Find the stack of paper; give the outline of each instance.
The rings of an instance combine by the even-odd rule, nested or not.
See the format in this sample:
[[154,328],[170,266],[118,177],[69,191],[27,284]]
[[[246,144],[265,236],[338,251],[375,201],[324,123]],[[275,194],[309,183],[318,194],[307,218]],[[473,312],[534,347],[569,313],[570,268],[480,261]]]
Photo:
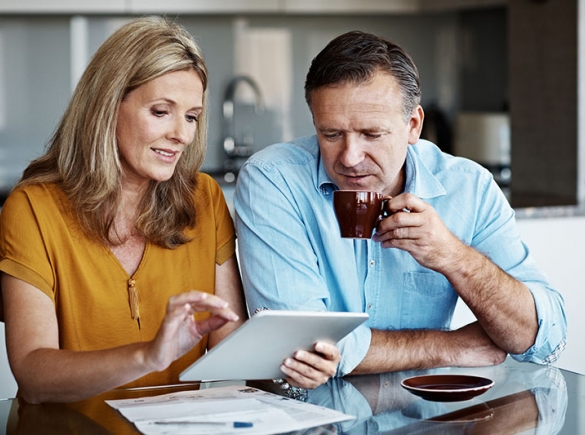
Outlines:
[[299,401],[245,386],[226,387],[174,393],[150,397],[105,401],[111,406],[116,409],[137,427],[140,432],[147,435],[180,434],[273,434],[305,429],[353,419],[355,417],[327,408]]

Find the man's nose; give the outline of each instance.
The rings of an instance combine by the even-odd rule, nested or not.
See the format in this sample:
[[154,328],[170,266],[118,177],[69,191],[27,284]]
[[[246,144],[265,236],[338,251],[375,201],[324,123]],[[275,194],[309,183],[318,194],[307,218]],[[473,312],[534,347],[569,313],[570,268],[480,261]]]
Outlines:
[[364,157],[364,152],[359,142],[358,138],[349,135],[345,137],[345,138],[342,152],[340,156],[340,162],[346,167],[354,167],[362,161]]

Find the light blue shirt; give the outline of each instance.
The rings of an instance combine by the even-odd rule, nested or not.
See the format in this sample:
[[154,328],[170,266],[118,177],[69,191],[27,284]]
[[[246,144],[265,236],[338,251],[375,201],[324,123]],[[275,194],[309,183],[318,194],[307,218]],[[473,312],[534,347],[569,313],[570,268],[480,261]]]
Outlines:
[[[371,342],[371,329],[388,330],[415,329],[449,329],[458,295],[444,276],[418,264],[408,252],[397,249],[386,249],[371,240],[341,239],[332,204],[332,193],[336,187],[326,173],[321,161],[316,135],[268,147],[249,158],[239,173],[235,196],[239,257],[247,302],[250,313],[258,309],[347,311],[369,313],[369,320],[339,343],[342,359],[337,373],[341,376],[350,373],[365,357]],[[545,277],[538,269],[518,234],[513,210],[488,171],[472,161],[443,153],[432,143],[422,140],[408,148],[405,165],[406,179],[405,191],[416,195],[432,206],[446,225],[460,240],[484,254],[513,277],[525,283],[534,296],[538,316],[539,330],[534,346],[521,355],[512,355],[516,360],[547,364],[554,362],[565,347],[566,323],[563,297],[549,285]]]

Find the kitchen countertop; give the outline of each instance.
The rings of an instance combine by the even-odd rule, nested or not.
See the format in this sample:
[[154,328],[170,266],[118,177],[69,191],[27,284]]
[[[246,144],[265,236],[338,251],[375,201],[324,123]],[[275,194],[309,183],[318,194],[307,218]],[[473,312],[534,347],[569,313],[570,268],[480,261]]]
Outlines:
[[572,217],[585,216],[585,205],[569,205],[567,206],[550,206],[536,207],[516,208],[515,211],[517,219],[544,218],[555,218]]
[[[519,219],[544,218],[557,218],[570,217],[585,216],[585,204],[580,205],[559,205],[545,206],[523,207],[515,207],[516,218]],[[235,188],[235,183],[229,183],[221,182],[220,185],[223,191],[231,211],[233,212],[233,195]],[[0,192],[0,208],[11,191],[2,189]]]

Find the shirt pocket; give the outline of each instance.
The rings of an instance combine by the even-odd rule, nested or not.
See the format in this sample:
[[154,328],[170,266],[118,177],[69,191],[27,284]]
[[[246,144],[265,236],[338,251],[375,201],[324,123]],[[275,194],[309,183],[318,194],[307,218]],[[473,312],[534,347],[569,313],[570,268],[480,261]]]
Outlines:
[[404,289],[401,316],[401,328],[406,329],[449,329],[458,296],[447,279],[443,275],[433,272],[406,272],[404,276]]

